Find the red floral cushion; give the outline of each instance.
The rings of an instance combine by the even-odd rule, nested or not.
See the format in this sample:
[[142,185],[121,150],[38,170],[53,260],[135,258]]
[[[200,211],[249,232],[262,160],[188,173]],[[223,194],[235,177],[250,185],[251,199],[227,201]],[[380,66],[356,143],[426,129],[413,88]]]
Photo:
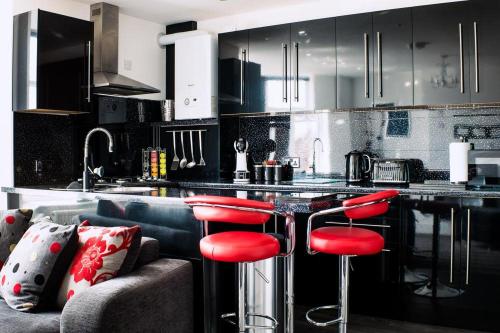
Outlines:
[[135,234],[140,230],[140,226],[128,227],[99,227],[89,226],[84,223],[78,228],[79,244],[79,248],[66,274],[58,294],[58,305],[62,308],[70,298],[88,288],[98,283],[103,282],[116,276],[122,265],[130,247]]

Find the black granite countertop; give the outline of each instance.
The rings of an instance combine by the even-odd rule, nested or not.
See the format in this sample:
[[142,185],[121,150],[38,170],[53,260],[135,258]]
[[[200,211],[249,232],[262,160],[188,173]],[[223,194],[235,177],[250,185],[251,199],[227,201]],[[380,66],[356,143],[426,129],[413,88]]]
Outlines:
[[[228,181],[171,181],[131,183],[125,184],[121,187],[115,187],[109,191],[97,190],[93,192],[83,192],[76,190],[66,191],[64,186],[45,185],[22,187],[1,187],[2,192],[23,195],[48,195],[52,197],[72,197],[78,200],[87,200],[104,199],[133,201],[138,200],[159,203],[173,202],[182,203],[183,198],[194,195],[203,194],[237,197],[266,201],[273,201],[279,211],[284,211],[302,213],[308,213],[333,206],[346,197],[358,194],[371,193],[390,188],[395,188],[395,186],[355,186],[347,184],[342,180],[322,179],[317,179],[308,183],[306,179],[289,182],[284,182],[277,184],[245,184]],[[473,199],[492,198],[500,198],[500,190],[474,190],[443,184],[418,184],[418,186],[396,187],[402,195],[412,195],[457,198],[469,198]]]
[[463,186],[445,185],[444,183],[438,184],[417,184],[403,187],[389,185],[365,186],[347,184],[344,180],[323,180],[319,179],[314,182],[308,183],[306,179],[284,182],[278,184],[250,183],[249,184],[235,183],[231,181],[178,181],[173,183],[182,188],[190,189],[195,188],[229,189],[274,192],[286,191],[299,193],[304,192],[312,192],[336,194],[343,193],[347,194],[366,193],[372,193],[386,189],[396,188],[402,195],[421,195],[434,196],[457,197],[488,198],[500,198],[500,188],[494,190],[478,189],[467,189]]
[[64,190],[64,186],[42,185],[23,187],[1,187],[1,192],[25,196],[42,197],[65,201],[69,200],[80,202],[104,199],[129,202],[138,201],[159,204],[183,204],[184,198],[196,195],[213,195],[235,197],[272,202],[276,205],[276,210],[282,212],[309,213],[328,208],[338,204],[346,196],[338,194],[332,194],[321,192],[311,192],[303,193],[285,191],[275,192],[229,189],[222,189],[210,187],[200,188],[187,188],[179,187],[177,183],[166,186],[151,186],[147,183],[142,183],[141,187],[133,186],[114,187],[109,191],[100,188],[90,192],[83,192],[79,190]]

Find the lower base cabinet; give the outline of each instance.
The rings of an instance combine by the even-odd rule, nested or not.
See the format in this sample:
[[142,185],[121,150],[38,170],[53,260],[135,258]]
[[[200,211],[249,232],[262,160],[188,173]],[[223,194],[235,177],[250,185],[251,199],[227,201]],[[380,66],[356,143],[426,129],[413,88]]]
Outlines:
[[[421,196],[401,196],[399,200],[393,201],[389,212],[384,216],[363,222],[381,225],[370,229],[380,232],[386,240],[386,250],[378,255],[353,258],[350,280],[350,313],[447,327],[500,333],[500,199],[479,199]],[[301,308],[336,303],[338,288],[338,257],[322,255],[309,256],[302,253],[305,246],[305,228],[301,229],[302,222],[297,221],[296,289],[296,303]],[[344,217],[329,217],[328,221],[345,221]]]

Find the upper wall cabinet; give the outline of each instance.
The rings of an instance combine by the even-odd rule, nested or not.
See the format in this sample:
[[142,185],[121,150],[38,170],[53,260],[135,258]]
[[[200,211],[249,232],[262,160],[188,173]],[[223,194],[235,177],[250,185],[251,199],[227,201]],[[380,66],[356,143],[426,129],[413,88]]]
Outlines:
[[337,108],[373,107],[373,82],[371,78],[373,70],[373,56],[371,39],[373,38],[372,27],[372,14],[362,14],[339,17],[336,20],[336,39],[337,61]]
[[410,9],[402,9],[373,13],[347,16],[337,18],[337,41],[336,45],[337,53],[338,87],[337,92],[338,108],[353,108],[379,106],[400,106],[413,104],[413,90],[412,83],[413,79],[412,54],[411,13]]
[[291,93],[289,84],[291,64],[288,55],[291,49],[290,40],[290,24],[281,25],[249,30],[249,52],[248,61],[249,65],[247,69],[248,79],[248,89],[251,112],[271,112],[290,111],[290,107]]
[[91,88],[93,81],[92,46],[93,36],[93,24],[90,22],[40,10],[36,10],[15,16],[14,22],[13,85],[13,111],[34,112],[58,114],[63,113],[86,112],[90,111],[91,93]]
[[451,104],[470,103],[469,72],[469,36],[466,32],[470,29],[468,17],[468,2],[462,2],[449,4],[419,7],[413,8],[414,81],[414,105]]
[[249,112],[248,86],[248,53],[249,49],[248,44],[248,31],[240,31],[222,34],[219,35],[219,95],[219,109],[222,114],[232,114]]
[[412,40],[411,9],[402,9],[379,12],[373,14],[373,36],[374,64],[373,68],[374,106],[379,107],[413,105],[413,73]]
[[336,84],[335,23],[335,19],[322,19],[291,24],[291,45],[290,49],[291,69],[290,83],[291,85],[291,94],[290,98],[292,111],[323,110],[334,110],[336,106]]
[[469,50],[471,57],[470,75],[471,79],[470,87],[471,91],[471,100],[473,103],[496,102],[500,102],[500,86],[497,81],[500,76],[500,45],[499,41],[500,33],[500,1],[480,0],[471,3],[472,9],[471,20],[468,31],[469,40],[471,41]]

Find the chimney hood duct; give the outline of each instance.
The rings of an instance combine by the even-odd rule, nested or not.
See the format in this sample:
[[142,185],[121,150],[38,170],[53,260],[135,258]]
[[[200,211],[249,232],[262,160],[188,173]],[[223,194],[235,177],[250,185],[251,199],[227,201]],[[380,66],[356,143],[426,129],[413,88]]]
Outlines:
[[122,96],[156,93],[160,93],[160,90],[118,74],[118,44],[119,22],[119,7],[102,2],[91,5],[91,20],[94,24],[94,87],[93,91],[95,94],[112,95],[124,95]]

